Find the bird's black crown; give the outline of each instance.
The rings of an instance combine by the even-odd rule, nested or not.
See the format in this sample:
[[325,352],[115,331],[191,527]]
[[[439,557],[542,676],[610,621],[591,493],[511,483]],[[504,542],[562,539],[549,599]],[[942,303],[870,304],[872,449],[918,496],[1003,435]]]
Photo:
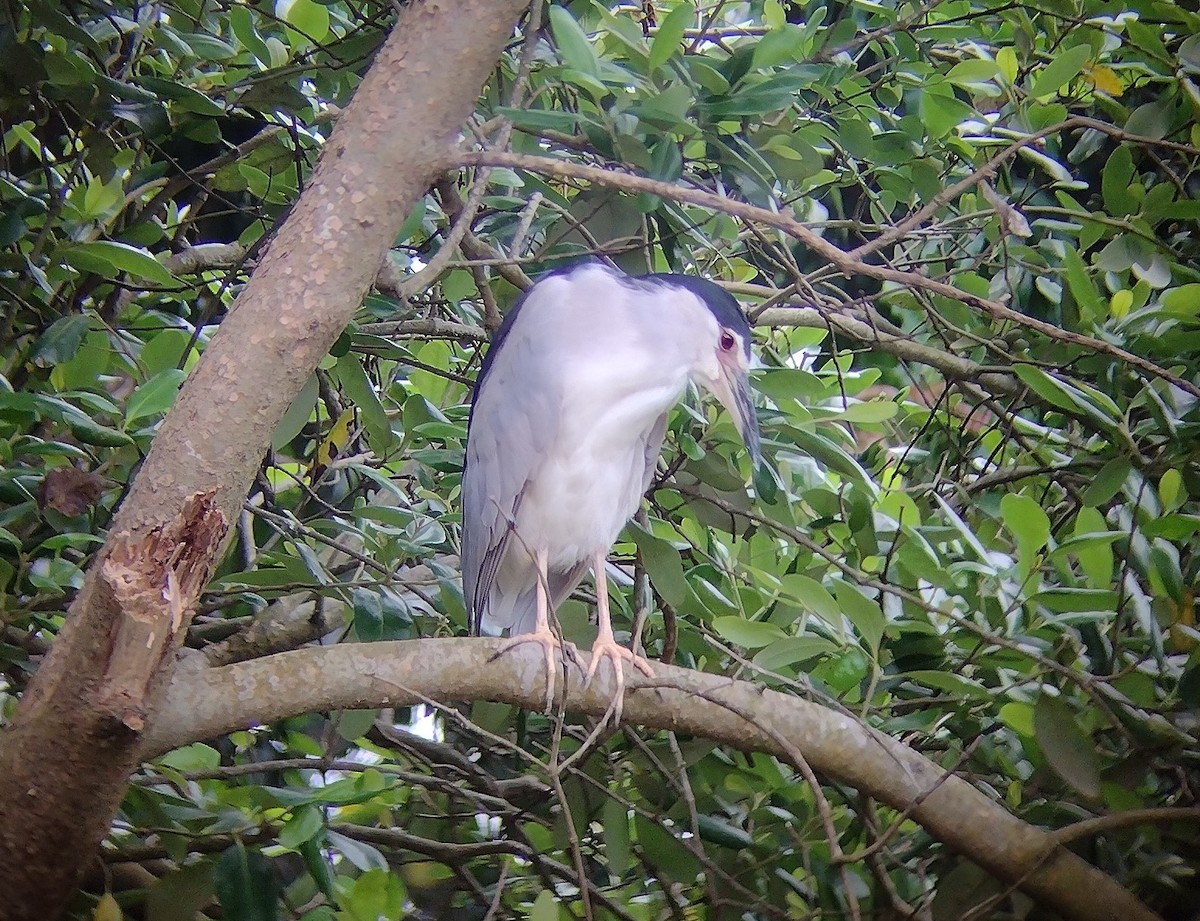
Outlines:
[[657,282],[661,284],[686,289],[698,297],[707,307],[721,326],[740,334],[745,354],[749,358],[751,337],[749,324],[736,299],[718,284],[703,278],[679,274],[658,273],[639,277],[645,280]]

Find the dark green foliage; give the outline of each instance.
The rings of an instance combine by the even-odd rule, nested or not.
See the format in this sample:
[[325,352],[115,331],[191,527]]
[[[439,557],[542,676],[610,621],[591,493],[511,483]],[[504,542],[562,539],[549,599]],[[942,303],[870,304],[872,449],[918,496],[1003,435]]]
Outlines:
[[[404,279],[435,257],[470,188],[480,200],[465,254],[412,291],[381,284],[281,422],[234,544],[211,586],[188,643],[219,660],[266,652],[324,637],[362,642],[466,633],[457,566],[458,490],[469,395],[488,305],[511,306],[519,276],[601,249],[632,271],[692,271],[726,283],[747,305],[798,309],[762,319],[757,345],[766,466],[751,472],[729,420],[677,411],[643,525],[630,526],[613,557],[649,587],[655,610],[642,639],[650,656],[829,701],[967,776],[1024,820],[1054,831],[1095,816],[1199,803],[1200,630],[1196,629],[1200,407],[1200,17],[1171,2],[911,3],[658,3],[649,39],[628,6],[548,2],[524,92],[513,95],[523,43],[514,42],[480,101],[475,127],[519,152],[605,164],[792,214],[844,250],[869,245],[866,262],[948,281],[963,300],[833,269],[781,232],[657,196],[612,194],[507,169],[462,174],[432,191],[404,224],[390,259]],[[394,13],[390,2],[34,3],[8,4],[0,29],[0,705],[8,717],[42,647],[52,640],[155,429],[288,208]],[[105,859],[157,861],[158,884],[120,896],[158,920],[220,904],[226,918],[375,919],[413,910],[481,918],[495,897],[502,916],[579,917],[577,869],[586,873],[597,917],[684,918],[888,915],[914,906],[957,918],[1001,890],[911,821],[832,783],[815,792],[791,765],[628,727],[552,781],[544,765],[579,751],[589,728],[476,702],[464,722],[439,718],[440,745],[414,746],[373,725],[375,711],[300,716],[171,752],[134,779]],[[1169,917],[1196,905],[1200,823],[1192,819],[1094,829],[1071,846]],[[576,599],[560,612],[565,634],[587,644],[587,608]],[[1023,897],[1007,895],[977,917],[1027,916]],[[844,867],[821,824],[818,795],[826,798]],[[474,329],[429,339],[429,317]],[[632,626],[633,592],[612,601],[618,620]],[[966,295],[1013,308],[1006,318],[978,309]],[[880,332],[855,337],[820,313]]]

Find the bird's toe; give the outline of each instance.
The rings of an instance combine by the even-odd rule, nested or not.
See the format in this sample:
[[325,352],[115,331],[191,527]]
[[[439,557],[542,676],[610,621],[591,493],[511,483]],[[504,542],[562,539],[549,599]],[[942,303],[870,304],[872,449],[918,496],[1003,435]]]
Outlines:
[[552,712],[555,699],[556,677],[558,669],[555,665],[565,660],[569,660],[578,666],[580,662],[578,652],[574,644],[560,639],[549,631],[517,635],[506,640],[492,657],[493,661],[515,648],[530,643],[540,646],[543,651],[546,673],[545,713]]
[[653,671],[648,661],[630,650],[614,642],[597,641],[592,647],[590,664],[585,677],[584,686],[588,686],[598,671],[601,661],[607,659],[612,663],[616,685],[613,703],[610,708],[613,715],[613,725],[619,724],[621,716],[626,683],[623,666],[624,661],[628,661],[639,671],[648,677],[653,677]]

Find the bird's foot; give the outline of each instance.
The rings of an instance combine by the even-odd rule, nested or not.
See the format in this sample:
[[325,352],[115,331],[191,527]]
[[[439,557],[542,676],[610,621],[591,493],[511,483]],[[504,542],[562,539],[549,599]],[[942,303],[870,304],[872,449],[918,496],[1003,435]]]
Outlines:
[[616,692],[611,706],[613,726],[619,725],[622,713],[625,688],[625,679],[622,662],[627,661],[647,677],[654,678],[654,672],[648,660],[612,640],[598,640],[593,645],[591,651],[591,659],[584,682],[585,688],[589,685],[597,672],[601,661],[607,659],[611,661],[615,675],[616,685]]
[[560,663],[567,659],[578,666],[579,659],[575,644],[560,639],[549,630],[545,630],[514,636],[505,641],[491,659],[493,661],[515,648],[530,643],[542,646],[546,670],[546,686],[545,713],[553,712],[557,671],[556,658]]

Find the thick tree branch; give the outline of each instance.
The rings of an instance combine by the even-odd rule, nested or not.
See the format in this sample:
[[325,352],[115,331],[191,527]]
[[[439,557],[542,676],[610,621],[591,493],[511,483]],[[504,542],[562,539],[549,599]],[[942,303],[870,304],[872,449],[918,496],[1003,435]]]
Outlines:
[[[142,576],[136,548],[151,551],[155,529],[178,518],[190,496],[203,495],[211,522],[234,522],[277,422],[358,308],[405,216],[442,169],[448,152],[525,4],[519,0],[426,0],[406,5],[349,107],[342,114],[310,181],[179,395],[113,524],[112,535],[87,576],[63,629],[33,680],[0,744],[0,887],[5,921],[56,918],[109,827],[139,753],[143,719],[150,720],[171,671],[173,643],[189,626],[198,590],[221,543],[219,527],[215,541],[178,542],[163,564],[178,580],[154,591],[116,592],[127,576]],[[454,61],[455,79],[445,80],[445,61]]]
[[[706,737],[748,751],[765,751],[789,760],[788,750],[799,750],[813,769],[907,813],[937,837],[993,873],[1069,918],[1091,921],[1149,921],[1156,916],[1113,880],[1056,843],[1051,836],[1020,821],[960,777],[949,774],[908,747],[863,725],[852,717],[799,699],[721,676],[656,664],[654,680],[630,673],[624,712],[628,722]],[[303,649],[216,669],[205,669],[196,662],[178,670],[165,704],[151,725],[143,755],[148,758],[189,742],[315,710],[411,705],[425,701],[496,700],[535,710],[544,698],[541,658],[531,650],[515,650],[495,660],[498,640],[439,639]],[[601,717],[610,705],[613,686],[607,675],[583,690],[578,666],[572,668],[562,705],[571,712]]]

